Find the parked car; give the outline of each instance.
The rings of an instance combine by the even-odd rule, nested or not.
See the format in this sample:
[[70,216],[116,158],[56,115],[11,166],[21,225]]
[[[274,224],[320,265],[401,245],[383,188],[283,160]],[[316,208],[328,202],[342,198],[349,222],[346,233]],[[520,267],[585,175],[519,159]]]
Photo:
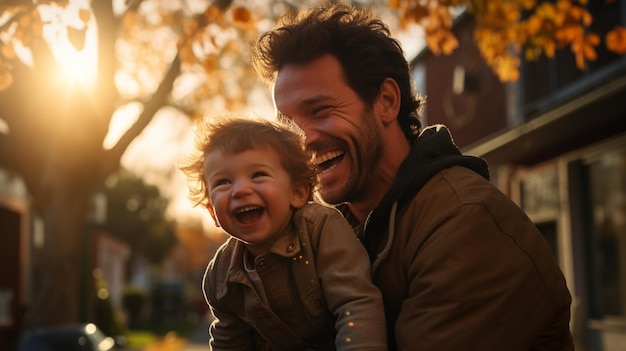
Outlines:
[[33,329],[25,332],[20,339],[18,346],[17,351],[110,351],[117,350],[122,346],[120,342],[109,336],[106,336],[94,323],[83,323],[85,324],[67,325],[45,328]]

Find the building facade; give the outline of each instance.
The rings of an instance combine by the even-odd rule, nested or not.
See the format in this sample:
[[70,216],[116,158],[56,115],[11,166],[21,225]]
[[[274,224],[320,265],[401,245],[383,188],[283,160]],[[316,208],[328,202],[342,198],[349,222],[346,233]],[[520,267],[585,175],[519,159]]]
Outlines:
[[[626,350],[626,56],[613,54],[598,46],[598,60],[591,63],[586,71],[578,70],[569,48],[558,51],[554,58],[522,63],[520,79],[514,83],[501,84],[482,59],[473,41],[473,19],[462,14],[456,21],[454,29],[459,41],[459,48],[450,56],[436,56],[425,49],[411,62],[418,91],[428,99],[423,124],[443,123],[448,126],[456,143],[464,153],[484,158],[489,163],[492,181],[522,207],[545,236],[565,274],[573,298],[571,327],[578,350],[601,351]],[[606,5],[602,2],[589,2],[588,8],[594,17],[593,30],[603,34],[618,24],[626,26],[626,1],[622,0]]]
[[24,198],[25,189],[19,180],[0,171],[0,350],[7,350],[11,347],[22,326],[25,302],[28,298],[27,265],[27,258],[28,248],[31,241],[30,234],[30,211],[28,202]]

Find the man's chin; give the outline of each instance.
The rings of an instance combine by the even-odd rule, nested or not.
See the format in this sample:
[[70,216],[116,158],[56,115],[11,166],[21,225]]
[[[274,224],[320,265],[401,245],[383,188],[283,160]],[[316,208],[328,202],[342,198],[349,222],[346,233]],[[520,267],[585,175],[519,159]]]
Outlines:
[[345,201],[343,198],[343,193],[339,187],[328,186],[321,184],[321,190],[319,194],[323,201],[331,205],[336,205],[341,203]]
[[346,181],[350,176],[349,169],[346,169],[347,163],[341,161],[330,169],[323,171],[320,175],[320,195],[324,201],[330,204],[338,204],[346,201],[345,197]]

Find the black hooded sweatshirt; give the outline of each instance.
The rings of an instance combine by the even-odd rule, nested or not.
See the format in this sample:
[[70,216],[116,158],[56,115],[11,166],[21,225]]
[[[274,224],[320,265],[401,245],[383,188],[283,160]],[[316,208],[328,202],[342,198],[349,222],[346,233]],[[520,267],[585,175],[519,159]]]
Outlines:
[[[454,143],[446,127],[442,125],[435,125],[424,129],[413,143],[409,154],[400,166],[395,180],[391,187],[379,204],[369,215],[365,223],[364,229],[360,236],[361,240],[369,253],[370,259],[373,262],[379,249],[383,246],[386,240],[391,208],[396,201],[399,212],[437,172],[453,166],[462,166],[475,172],[489,180],[488,164],[481,158],[463,155]],[[345,213],[347,207],[340,210]]]

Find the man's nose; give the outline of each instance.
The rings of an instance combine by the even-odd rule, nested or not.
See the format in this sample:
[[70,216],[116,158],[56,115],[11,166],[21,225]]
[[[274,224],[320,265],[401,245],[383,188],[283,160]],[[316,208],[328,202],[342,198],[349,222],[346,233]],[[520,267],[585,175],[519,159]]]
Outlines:
[[307,147],[319,139],[319,133],[307,119],[304,118],[300,120],[293,120],[293,121],[303,133],[305,137],[305,145]]

